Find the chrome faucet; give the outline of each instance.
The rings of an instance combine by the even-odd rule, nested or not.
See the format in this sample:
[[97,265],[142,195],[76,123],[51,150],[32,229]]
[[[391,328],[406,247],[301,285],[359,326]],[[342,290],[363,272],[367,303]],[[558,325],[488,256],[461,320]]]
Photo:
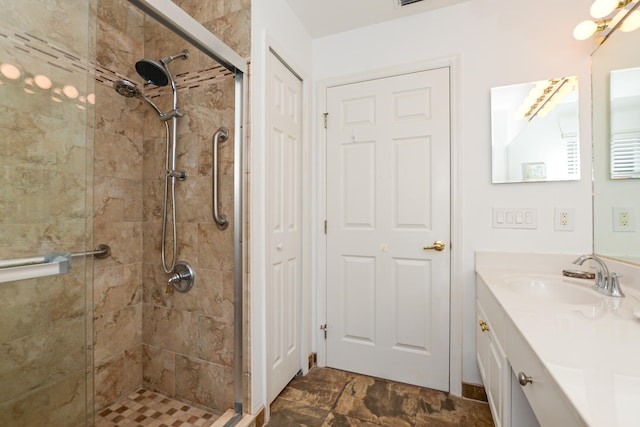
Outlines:
[[594,255],[582,255],[572,262],[574,264],[581,265],[588,260],[591,260],[598,264],[599,267],[596,274],[594,289],[608,296],[617,297],[623,297],[625,296],[621,289],[619,282],[619,276],[614,272],[610,272],[604,261],[600,258]]

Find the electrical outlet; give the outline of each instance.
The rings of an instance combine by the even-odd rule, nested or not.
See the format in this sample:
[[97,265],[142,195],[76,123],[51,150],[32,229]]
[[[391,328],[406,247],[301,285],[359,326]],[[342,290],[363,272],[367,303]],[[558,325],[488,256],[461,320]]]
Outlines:
[[574,208],[555,208],[554,221],[554,231],[574,231]]
[[633,208],[627,207],[613,207],[613,232],[630,232],[635,231],[635,223],[634,219],[635,214]]

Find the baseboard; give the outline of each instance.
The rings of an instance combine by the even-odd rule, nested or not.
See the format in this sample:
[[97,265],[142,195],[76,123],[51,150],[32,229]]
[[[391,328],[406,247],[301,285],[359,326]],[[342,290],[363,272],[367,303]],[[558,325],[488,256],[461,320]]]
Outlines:
[[312,369],[313,367],[317,365],[317,353],[313,352],[308,357],[308,369]]
[[466,383],[462,383],[462,397],[483,402],[488,402],[488,400],[484,386],[482,385]]

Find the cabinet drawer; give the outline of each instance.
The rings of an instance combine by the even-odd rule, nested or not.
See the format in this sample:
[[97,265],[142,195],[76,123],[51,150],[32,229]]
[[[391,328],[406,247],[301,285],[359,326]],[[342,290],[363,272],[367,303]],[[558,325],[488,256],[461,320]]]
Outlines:
[[539,360],[527,342],[514,325],[510,324],[507,327],[507,352],[509,361],[516,376],[521,372],[532,379],[531,383],[521,386],[541,426],[556,426],[569,427],[586,425],[578,415],[572,405],[553,380],[550,374]]

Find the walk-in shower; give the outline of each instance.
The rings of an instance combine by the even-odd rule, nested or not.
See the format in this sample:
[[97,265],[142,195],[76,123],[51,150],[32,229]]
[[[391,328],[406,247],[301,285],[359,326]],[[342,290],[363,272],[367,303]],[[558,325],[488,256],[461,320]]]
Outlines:
[[[250,366],[243,354],[243,268],[242,211],[244,123],[247,62],[250,52],[250,4],[244,1],[222,9],[223,0],[205,0],[201,2],[80,0],[72,2],[46,1],[45,14],[35,0],[9,3],[0,19],[0,106],[5,113],[0,120],[2,162],[0,169],[0,260],[7,260],[0,289],[0,415],[1,425],[63,427],[101,425],[99,417],[140,389],[196,408],[206,408],[210,418],[225,413],[230,426],[243,415],[243,404],[251,401],[245,388]],[[218,229],[210,203],[212,179],[212,135],[223,126],[230,128],[227,142],[220,134],[219,208],[228,215],[228,230]],[[165,292],[168,280],[172,289],[197,273],[198,284],[189,293]],[[234,32],[221,31],[224,43],[208,30],[221,22],[233,22]],[[199,23],[175,3],[194,13],[194,8],[221,12],[217,15],[196,13]],[[113,424],[124,425],[120,412],[112,413]],[[100,258],[106,252],[99,243],[109,244],[111,256]],[[190,260],[192,272],[180,263],[180,259]],[[134,423],[148,425],[156,420],[138,420]],[[20,267],[20,276],[6,274]]]
[[[166,56],[158,60],[148,59],[143,59],[135,63],[135,68],[138,74],[149,84],[160,87],[170,84],[172,93],[172,107],[170,111],[164,112],[149,98],[143,94],[139,87],[129,80],[115,80],[113,86],[117,93],[128,98],[138,97],[155,110],[160,119],[164,123],[166,144],[164,196],[162,228],[161,259],[162,267],[165,273],[173,275],[168,279],[167,293],[173,288],[183,293],[189,290],[194,286],[195,274],[193,268],[185,261],[176,262],[177,252],[177,230],[175,189],[176,179],[182,181],[186,179],[186,172],[182,170],[177,170],[176,162],[177,158],[177,119],[185,115],[178,107],[178,93],[175,80],[169,68],[169,64],[176,59],[188,59],[190,53],[186,49],[178,53]],[[169,209],[171,213],[172,241],[171,261],[167,262],[166,248],[167,244],[167,223],[169,219]]]

